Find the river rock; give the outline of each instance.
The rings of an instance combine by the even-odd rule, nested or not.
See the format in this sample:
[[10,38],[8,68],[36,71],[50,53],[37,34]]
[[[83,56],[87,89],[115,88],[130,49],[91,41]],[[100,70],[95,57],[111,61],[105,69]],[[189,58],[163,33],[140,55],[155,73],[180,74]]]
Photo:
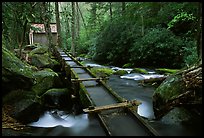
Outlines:
[[112,74],[117,75],[123,76],[122,75],[128,74],[129,73],[125,70],[118,70],[116,71]]
[[201,65],[197,65],[199,66],[194,66],[177,74],[168,76],[155,91],[153,95],[153,105],[154,113],[156,118],[160,118],[164,116],[167,113],[176,107],[183,107],[187,109],[188,109],[189,113],[193,112],[199,115],[201,114],[202,108],[201,110],[202,104],[202,69]]
[[18,58],[12,52],[8,50],[3,46],[2,49],[2,77],[3,95],[9,92],[10,91],[18,89],[30,89],[30,88],[32,85],[34,80],[33,75],[34,72],[34,68],[28,64],[22,61]]
[[29,55],[30,62],[29,62],[30,64],[35,66],[39,68],[48,68],[55,69],[60,67],[60,63],[54,59],[55,58],[51,56],[48,52],[48,47],[46,46],[37,46],[39,47],[35,49],[30,52]]
[[181,74],[176,76],[171,76],[167,77],[167,79],[162,82],[160,86],[156,89],[153,95],[153,105],[154,113],[156,118],[162,115],[163,114],[165,114],[166,110],[168,110],[166,106],[167,102],[176,97],[180,94],[186,92],[186,89],[185,84],[182,80]]
[[32,89],[36,94],[40,96],[41,95],[51,88],[62,87],[63,84],[60,79],[58,74],[51,69],[50,68],[46,68],[42,70],[34,73],[33,75],[35,78],[35,83],[32,88]]
[[71,102],[71,94],[67,88],[52,88],[54,89],[50,89],[44,93],[41,97],[41,102],[44,106],[54,108],[66,108],[66,109],[70,108],[72,103]]

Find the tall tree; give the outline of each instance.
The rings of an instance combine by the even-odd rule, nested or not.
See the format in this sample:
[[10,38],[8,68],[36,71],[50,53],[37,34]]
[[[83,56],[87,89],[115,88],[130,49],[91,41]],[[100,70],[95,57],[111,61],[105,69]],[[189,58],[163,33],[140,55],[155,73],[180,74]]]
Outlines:
[[52,35],[50,25],[50,15],[48,10],[49,6],[48,4],[50,3],[45,2],[41,2],[42,13],[42,17],[44,24],[45,31],[48,39],[48,42],[49,52],[51,52],[52,54],[53,50],[53,46]]
[[75,2],[71,2],[72,4],[72,25],[71,29],[72,35],[72,43],[71,48],[71,52],[75,57],[76,52],[75,54],[76,50],[76,36],[75,23],[76,25],[75,20],[75,12],[76,14],[75,9]]
[[109,2],[109,6],[110,16],[111,22],[112,20],[112,2]]
[[198,20],[199,18],[198,25],[198,30],[197,45],[197,51],[199,58],[201,61],[202,63],[202,4],[200,1],[198,4],[199,9],[198,7]]
[[124,15],[125,11],[126,3],[124,2],[120,3],[122,4],[122,15]]
[[[76,35],[77,45],[78,45],[79,40],[80,38],[80,34],[79,36],[80,32],[80,21],[79,10],[79,6],[77,1],[76,4]],[[77,47],[77,46],[76,46],[76,47]]]
[[78,4],[76,5],[81,17],[82,21],[84,25],[85,30],[87,30],[86,22],[85,21],[82,13],[80,8]]
[[57,32],[58,40],[57,38],[58,46],[61,47],[62,46],[61,43],[62,45],[61,40],[61,29],[60,20],[59,11],[59,7],[58,2],[55,2],[55,8],[56,22],[57,28]]

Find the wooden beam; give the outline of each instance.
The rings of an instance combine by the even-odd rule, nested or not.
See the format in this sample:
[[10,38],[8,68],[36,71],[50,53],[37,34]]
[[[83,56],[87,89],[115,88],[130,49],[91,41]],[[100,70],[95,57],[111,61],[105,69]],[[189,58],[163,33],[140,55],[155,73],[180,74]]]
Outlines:
[[90,66],[72,66],[69,68],[93,68]]
[[140,101],[134,100],[132,101],[127,101],[120,103],[113,104],[102,106],[94,107],[90,107],[82,110],[86,113],[89,113],[100,112],[100,111],[112,109],[126,107],[131,108],[136,107],[137,110],[137,108],[141,103]]
[[97,81],[102,80],[107,80],[109,78],[85,78],[83,79],[71,79],[72,82],[76,82],[89,81],[95,81],[93,80]]

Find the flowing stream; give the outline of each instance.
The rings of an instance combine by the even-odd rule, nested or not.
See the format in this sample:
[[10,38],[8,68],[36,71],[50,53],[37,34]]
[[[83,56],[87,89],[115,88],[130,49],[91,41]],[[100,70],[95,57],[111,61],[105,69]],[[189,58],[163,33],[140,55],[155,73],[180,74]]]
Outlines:
[[[138,108],[138,114],[146,119],[157,131],[163,135],[174,136],[178,135],[182,136],[187,135],[200,135],[202,131],[200,126],[194,127],[189,126],[194,125],[198,122],[195,120],[195,124],[177,125],[173,124],[171,119],[169,117],[165,122],[161,120],[157,121],[154,120],[154,115],[152,103],[152,96],[155,89],[153,86],[144,86],[140,85],[137,81],[147,78],[160,77],[164,75],[156,74],[154,70],[148,70],[148,74],[146,75],[141,74],[137,73],[129,73],[131,72],[132,69],[124,69],[116,67],[109,67],[115,70],[125,70],[129,72],[128,74],[122,76],[116,75],[111,75],[106,83],[118,94],[122,97],[128,100],[133,100],[135,99],[141,101],[142,103]],[[32,129],[32,135],[36,135],[39,136],[41,135],[52,136],[102,136],[106,135],[103,129],[98,121],[96,117],[85,114],[74,115],[72,112],[67,112],[55,109],[51,110],[45,111],[39,118],[36,122],[33,122],[28,124]],[[86,66],[105,67],[95,63],[88,61],[84,62]]]

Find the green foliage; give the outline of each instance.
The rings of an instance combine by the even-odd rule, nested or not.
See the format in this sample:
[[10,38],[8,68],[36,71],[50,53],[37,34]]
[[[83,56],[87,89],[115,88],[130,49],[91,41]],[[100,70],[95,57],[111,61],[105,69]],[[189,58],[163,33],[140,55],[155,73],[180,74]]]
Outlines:
[[171,20],[168,24],[168,29],[169,29],[175,26],[175,24],[176,24],[181,21],[193,21],[197,18],[192,15],[194,14],[189,14],[185,12],[181,12],[181,13],[175,16],[173,20]]
[[119,21],[121,20],[117,20],[112,22],[111,22],[105,26],[105,27],[97,38],[96,49],[93,59],[97,61],[102,61],[108,63],[112,62],[113,64],[121,66],[128,62],[128,58],[127,56],[129,47],[130,46],[133,40],[133,38],[131,35],[131,33],[128,33],[128,28],[129,24],[125,22]]
[[189,66],[196,63],[197,62],[199,58],[198,57],[196,45],[196,42],[194,41],[190,41],[186,47],[185,46],[183,50],[184,56],[184,66]]
[[157,67],[155,66],[166,67],[177,67],[179,68],[183,60],[182,53],[182,47],[185,47],[185,43],[183,43],[182,39],[179,38],[172,34],[171,32],[164,28],[154,28],[149,30],[148,30],[145,36],[135,42],[133,47],[130,50],[131,55],[131,59],[130,60],[136,64],[134,65],[147,66],[152,66]]

